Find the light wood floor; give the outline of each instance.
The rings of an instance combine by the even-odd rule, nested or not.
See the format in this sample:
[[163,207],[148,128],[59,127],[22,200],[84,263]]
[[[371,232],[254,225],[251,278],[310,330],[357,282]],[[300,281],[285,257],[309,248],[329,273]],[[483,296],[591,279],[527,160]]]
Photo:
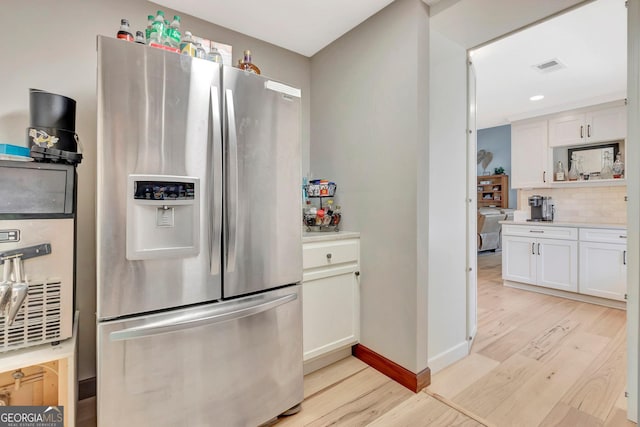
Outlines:
[[[414,394],[358,360],[350,357],[306,376],[304,382],[305,398],[302,411],[294,416],[282,418],[276,423],[276,427],[299,426],[482,426],[554,426],[581,427],[593,426],[620,427],[637,425],[626,420],[626,400],[624,396],[626,368],[625,338],[626,332],[624,311],[503,287],[501,280],[500,254],[491,254],[478,257],[478,333],[470,356],[434,375],[431,386],[421,392]],[[95,399],[79,403],[78,427],[95,426]]]

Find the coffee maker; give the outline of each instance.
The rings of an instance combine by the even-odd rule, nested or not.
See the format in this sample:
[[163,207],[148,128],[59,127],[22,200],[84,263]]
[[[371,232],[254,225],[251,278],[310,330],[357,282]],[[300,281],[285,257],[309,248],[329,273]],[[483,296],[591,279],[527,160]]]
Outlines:
[[544,221],[548,222],[553,221],[554,212],[554,208],[551,197],[537,195],[533,195],[528,198],[528,203],[531,208],[531,218],[527,221],[533,221],[535,222]]

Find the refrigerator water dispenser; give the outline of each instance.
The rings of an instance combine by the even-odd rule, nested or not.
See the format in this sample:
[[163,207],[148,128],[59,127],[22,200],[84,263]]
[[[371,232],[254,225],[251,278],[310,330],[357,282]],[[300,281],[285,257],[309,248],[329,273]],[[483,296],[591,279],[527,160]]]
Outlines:
[[193,256],[199,254],[199,203],[200,195],[198,178],[178,176],[142,175],[128,175],[126,242],[126,258],[130,260],[142,260]]

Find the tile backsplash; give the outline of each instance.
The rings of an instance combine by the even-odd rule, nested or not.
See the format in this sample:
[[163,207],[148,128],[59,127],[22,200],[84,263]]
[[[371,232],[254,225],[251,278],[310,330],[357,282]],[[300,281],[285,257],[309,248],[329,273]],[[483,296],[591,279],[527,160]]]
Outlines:
[[627,186],[599,187],[593,187],[565,188],[554,188],[527,190],[519,190],[517,203],[518,209],[529,210],[528,197],[535,195],[549,196],[553,198],[553,203],[555,207],[555,221],[615,224],[627,224],[627,203],[625,199],[627,192]]

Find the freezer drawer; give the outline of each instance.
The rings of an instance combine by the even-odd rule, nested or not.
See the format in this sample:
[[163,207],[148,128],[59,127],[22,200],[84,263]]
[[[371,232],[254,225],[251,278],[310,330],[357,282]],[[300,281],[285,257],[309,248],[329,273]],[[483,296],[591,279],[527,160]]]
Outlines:
[[301,292],[298,285],[235,300],[118,321],[102,322],[98,326],[98,426],[206,426],[258,426],[303,401]]

